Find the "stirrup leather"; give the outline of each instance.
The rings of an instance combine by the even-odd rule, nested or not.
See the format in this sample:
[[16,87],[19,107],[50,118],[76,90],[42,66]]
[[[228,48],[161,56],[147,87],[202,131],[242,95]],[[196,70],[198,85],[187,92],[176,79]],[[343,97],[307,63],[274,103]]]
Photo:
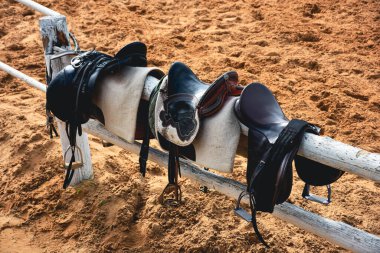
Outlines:
[[[256,235],[258,239],[265,247],[269,248],[269,246],[265,241],[262,236],[258,228],[257,223],[256,216],[257,212],[256,207],[256,202],[253,193],[245,191],[242,191],[239,196],[237,202],[236,206],[234,210],[235,214],[242,218],[248,222],[251,222]],[[241,200],[247,195],[249,196],[249,200],[251,212],[251,216],[246,210],[240,207]]]

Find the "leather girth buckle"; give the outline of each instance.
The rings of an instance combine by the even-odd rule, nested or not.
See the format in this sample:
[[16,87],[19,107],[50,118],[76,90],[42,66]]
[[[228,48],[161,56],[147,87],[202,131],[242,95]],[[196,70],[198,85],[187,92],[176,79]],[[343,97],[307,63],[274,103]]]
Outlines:
[[325,186],[327,187],[327,198],[311,194],[310,193],[310,185],[306,183],[302,193],[302,197],[308,200],[318,203],[326,205],[330,205],[328,204],[331,203],[331,188],[330,184]]

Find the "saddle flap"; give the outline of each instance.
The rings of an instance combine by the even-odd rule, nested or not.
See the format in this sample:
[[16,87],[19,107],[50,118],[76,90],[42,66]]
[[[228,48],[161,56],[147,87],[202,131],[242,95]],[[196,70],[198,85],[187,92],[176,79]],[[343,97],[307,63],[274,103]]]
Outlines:
[[75,116],[76,90],[74,86],[72,85],[71,80],[73,80],[75,76],[75,69],[70,65],[60,71],[55,77],[49,84],[47,88],[46,97],[46,108],[52,112],[56,117],[63,121],[74,121],[76,117]]
[[314,186],[319,186],[328,185],[338,180],[344,173],[343,171],[334,168],[320,163],[298,155],[295,158],[295,165],[298,176],[307,184]]
[[164,138],[172,143],[182,147],[190,145],[194,140],[199,129],[199,118],[198,113],[193,103],[196,101],[194,97],[188,94],[171,94],[166,91],[168,91],[169,75],[162,80],[156,99],[154,116],[155,118],[155,131],[161,134]]

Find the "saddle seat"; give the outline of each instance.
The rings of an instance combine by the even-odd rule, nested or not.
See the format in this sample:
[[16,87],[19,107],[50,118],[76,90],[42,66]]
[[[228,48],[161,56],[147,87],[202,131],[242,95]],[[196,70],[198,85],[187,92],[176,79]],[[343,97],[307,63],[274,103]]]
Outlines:
[[285,116],[277,101],[270,91],[265,86],[258,84],[246,86],[247,87],[244,93],[240,98],[235,105],[235,111],[243,124],[250,128],[255,128],[268,138],[270,143],[274,143],[281,131],[285,128],[289,121]]
[[188,66],[180,62],[175,62],[169,70],[168,77],[169,82],[168,85],[168,96],[178,95],[178,97],[187,96],[191,96],[197,99],[197,107],[199,111],[199,117],[211,116],[221,105],[228,91],[232,92],[232,96],[240,95],[243,88],[241,86],[237,86],[238,80],[238,74],[234,71],[227,72],[218,78],[211,84],[207,84],[201,81]]
[[234,71],[227,72],[218,78],[211,84],[207,84],[201,81],[188,66],[180,62],[175,62],[171,67],[167,76],[167,84],[160,88],[164,90],[163,103],[163,109],[159,115],[163,128],[172,127],[176,129],[176,134],[165,135],[165,133],[161,133],[167,140],[172,142],[177,145],[182,146],[188,146],[194,139],[199,129],[200,119],[213,115],[220,110],[228,95],[233,96],[240,95],[243,88],[238,85],[238,74]]

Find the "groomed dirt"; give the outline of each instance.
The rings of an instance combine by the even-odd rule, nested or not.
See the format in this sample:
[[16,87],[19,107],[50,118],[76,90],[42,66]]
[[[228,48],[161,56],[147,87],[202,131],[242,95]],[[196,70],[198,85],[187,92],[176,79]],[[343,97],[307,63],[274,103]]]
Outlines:
[[[226,70],[237,70],[243,85],[256,81],[264,83],[273,91],[289,118],[301,118],[321,126],[325,135],[372,152],[380,152],[380,29],[380,4],[377,0],[347,1],[274,1],[252,1],[238,0],[231,2],[211,0],[205,1],[141,1],[121,0],[63,1],[41,0],[38,2],[67,16],[70,29],[78,39],[82,49],[96,49],[112,55],[129,42],[139,40],[148,44],[149,65],[161,67],[166,72],[173,61],[182,61],[189,65],[202,80],[210,82]],[[147,177],[142,179],[138,171],[138,157],[116,147],[103,148],[99,139],[90,136],[90,141],[95,177],[75,188],[62,189],[63,174],[59,140],[50,140],[45,129],[44,94],[5,73],[0,71],[0,252],[265,252],[344,252],[345,250],[268,214],[259,214],[259,225],[271,248],[267,251],[258,242],[249,224],[233,215],[234,201],[216,192],[201,193],[198,185],[184,178],[180,179],[185,199],[183,206],[170,208],[159,205],[156,199],[166,182],[166,169],[149,162]],[[343,222],[380,236],[380,185],[346,173],[333,187],[333,202],[327,207],[304,201],[301,197],[302,183],[296,176],[290,202],[305,209],[335,220]],[[43,82],[45,73],[42,46],[38,25],[39,14],[14,1],[4,0],[0,2],[0,60]],[[232,177],[244,183],[246,160],[239,157]]]

